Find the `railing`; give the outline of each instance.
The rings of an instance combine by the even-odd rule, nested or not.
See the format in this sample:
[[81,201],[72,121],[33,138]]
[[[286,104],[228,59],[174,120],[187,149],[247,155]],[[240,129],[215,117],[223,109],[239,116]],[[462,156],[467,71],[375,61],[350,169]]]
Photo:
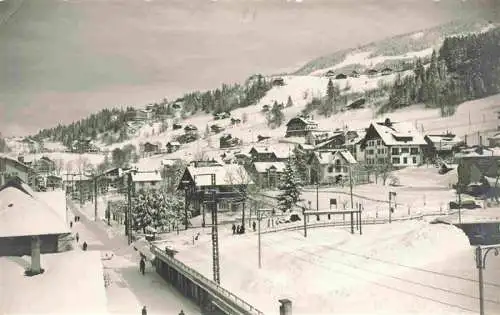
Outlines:
[[164,261],[167,262],[176,269],[187,277],[198,283],[204,289],[228,304],[235,306],[236,309],[240,309],[242,310],[241,314],[250,314],[263,315],[264,313],[227,290],[213,281],[207,278],[192,268],[191,268],[178,260],[169,256],[159,248],[153,245],[152,250],[153,254],[160,258]]

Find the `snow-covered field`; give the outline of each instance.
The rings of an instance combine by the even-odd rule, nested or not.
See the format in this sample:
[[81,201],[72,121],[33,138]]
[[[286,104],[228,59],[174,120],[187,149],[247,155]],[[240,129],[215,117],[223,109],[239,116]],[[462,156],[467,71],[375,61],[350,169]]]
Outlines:
[[[431,225],[423,221],[408,221],[389,224],[363,227],[363,235],[351,234],[345,228],[321,228],[309,230],[308,237],[304,238],[301,231],[271,233],[262,235],[262,269],[258,269],[257,234],[252,232],[242,235],[233,236],[229,229],[220,229],[221,284],[267,314],[277,313],[278,299],[287,298],[292,299],[294,314],[344,314],[348,313],[377,314],[399,314],[403,313],[442,314],[474,313],[478,311],[478,297],[474,257],[466,236],[457,228],[447,225]],[[192,244],[192,231],[182,232],[178,238],[173,232],[168,240],[180,251],[176,257],[208,277],[212,278],[211,255],[211,242],[209,229],[204,229],[198,241]],[[486,309],[493,313],[500,312],[500,288],[498,263],[492,262],[490,269],[486,271]]]
[[[382,182],[353,186],[353,204],[359,203],[363,204],[363,218],[388,218],[388,192],[396,192],[396,208],[391,217],[395,218],[428,213],[446,213],[449,201],[457,201],[455,191],[449,187],[457,182],[456,171],[452,171],[444,175],[440,175],[435,167],[425,167],[403,169],[393,173],[400,181],[400,186],[384,186]],[[350,210],[350,187],[338,187],[318,188],[319,210],[329,210],[331,197],[337,199],[338,209],[342,209],[344,204],[346,208]],[[311,200],[311,209],[316,210],[316,190],[313,186],[305,189],[301,197],[307,202]],[[270,191],[265,195],[277,196],[280,191]],[[394,207],[394,200],[392,206]]]
[[81,251],[73,251],[55,254],[42,254],[41,259],[41,264],[45,271],[42,275],[31,277],[24,276],[25,267],[29,266],[31,257],[0,257],[0,314],[70,314],[74,313],[83,314],[107,314],[107,303],[100,252],[96,251],[85,252]]

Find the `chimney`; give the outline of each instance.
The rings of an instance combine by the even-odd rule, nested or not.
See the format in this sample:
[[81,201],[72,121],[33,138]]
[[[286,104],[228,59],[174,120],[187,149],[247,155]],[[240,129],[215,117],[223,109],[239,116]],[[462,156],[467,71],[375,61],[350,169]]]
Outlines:
[[464,138],[465,145],[467,148],[467,135],[465,135]]
[[22,163],[26,162],[25,161],[24,158],[24,156],[20,156],[22,155],[18,156],[18,161]]
[[384,125],[388,127],[391,127],[392,126],[392,122],[391,121],[389,118],[386,118],[384,122]]
[[479,136],[479,146],[482,147],[483,145],[483,137],[481,136]]
[[40,274],[42,271],[41,272],[40,251],[40,241],[39,236],[32,236],[31,243],[31,266],[30,271],[32,275]]
[[280,299],[279,302],[281,303],[280,308],[280,315],[292,315],[292,302],[288,299]]

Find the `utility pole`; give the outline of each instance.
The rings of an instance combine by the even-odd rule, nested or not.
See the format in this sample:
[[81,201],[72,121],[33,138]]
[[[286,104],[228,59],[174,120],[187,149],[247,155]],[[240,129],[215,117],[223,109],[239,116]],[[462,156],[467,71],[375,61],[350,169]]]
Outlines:
[[190,182],[187,180],[183,180],[182,182],[185,193],[185,199],[184,216],[184,220],[185,230],[187,230],[189,221],[188,220],[188,192],[189,186],[188,186]]
[[484,286],[483,273],[483,269],[485,269],[486,263],[486,259],[489,252],[493,250],[495,256],[498,256],[500,252],[500,244],[496,244],[498,245],[477,246],[475,252],[476,266],[478,270],[479,278],[479,282],[480,304],[480,315],[485,315],[484,304]]
[[98,176],[97,175],[94,179],[94,213],[95,217],[94,219],[97,223],[98,219],[98,205],[97,201],[98,187],[97,180]]
[[127,189],[128,205],[126,213],[126,219],[125,217],[126,222],[125,227],[125,233],[128,237],[128,244],[130,245],[132,242],[131,231],[132,201],[132,176],[131,172],[128,173],[127,182]]
[[261,256],[261,222],[262,216],[260,212],[260,211],[257,212],[258,226],[258,267],[259,269],[262,267]]
[[211,174],[211,178],[212,190],[211,195],[212,199],[210,203],[211,207],[212,221],[212,243],[213,273],[214,281],[218,284],[220,284],[220,273],[219,256],[218,233],[218,224],[217,215],[218,209],[216,191],[215,192],[216,181],[215,174]]
[[394,197],[396,196],[396,192],[394,192],[390,191],[389,194],[389,223],[393,222],[392,221],[392,214],[393,210],[391,202],[393,195]]

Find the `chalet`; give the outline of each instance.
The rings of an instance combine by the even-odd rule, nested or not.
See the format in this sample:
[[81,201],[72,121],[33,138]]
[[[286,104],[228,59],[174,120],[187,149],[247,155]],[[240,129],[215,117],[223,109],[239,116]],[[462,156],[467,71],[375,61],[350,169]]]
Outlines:
[[53,174],[56,173],[56,163],[52,160],[46,156],[42,156],[39,160],[34,160],[31,162],[31,166],[37,174],[45,175],[49,174]]
[[498,133],[488,139],[489,141],[489,146],[492,147],[500,147],[500,133]]
[[151,154],[155,154],[159,152],[160,152],[160,145],[155,143],[147,142],[143,144],[142,148],[142,152],[147,155]]
[[280,161],[282,162],[288,159],[290,155],[290,151],[282,150],[268,146],[262,147],[255,146],[251,148],[248,154],[251,156],[253,162],[276,162]]
[[346,110],[352,110],[364,108],[366,101],[366,99],[364,98],[360,98],[345,106]]
[[242,141],[238,138],[234,137],[230,134],[226,134],[222,136],[221,136],[219,140],[220,144],[220,148],[227,148],[234,147],[240,145],[241,145]]
[[60,245],[61,237],[69,235],[70,231],[64,219],[53,209],[37,197],[35,192],[25,183],[18,177],[14,177],[0,187],[0,200],[4,201],[0,206],[0,212],[2,215],[0,222],[0,256],[16,256],[31,255],[31,263],[40,269],[40,253],[56,253],[64,250]]
[[266,136],[258,135],[257,138],[257,142],[259,142],[270,139],[272,138],[270,136]]
[[74,140],[72,144],[71,151],[75,153],[82,153],[97,152],[100,150],[92,143],[92,138],[89,137],[78,140]]
[[264,189],[274,189],[278,187],[281,181],[286,165],[284,162],[256,162],[251,165],[250,172],[253,178],[255,183],[260,187]]
[[185,133],[177,137],[176,136],[176,141],[182,144],[193,142],[199,139],[199,134],[195,132],[188,132],[190,133]]
[[237,125],[241,123],[241,119],[237,118],[231,118],[231,124],[233,125]]
[[335,72],[332,70],[328,70],[325,74],[326,77],[331,77],[335,76]]
[[381,70],[381,75],[384,76],[392,74],[393,70],[391,68],[387,67]]
[[78,174],[67,174],[64,180],[64,184],[66,192],[70,195],[72,200],[78,200],[82,202],[89,200],[91,200],[91,196],[93,192],[94,188],[94,183],[93,179],[89,173],[84,174],[83,172]]
[[255,184],[243,166],[234,164],[228,165],[219,165],[207,166],[199,165],[186,167],[179,183],[178,190],[186,192],[186,198],[192,209],[195,215],[200,213],[202,206],[202,201],[199,195],[208,190],[215,189],[217,192],[226,193],[225,197],[219,204],[219,211],[227,210],[231,208],[231,203],[235,201],[245,202],[245,198],[242,192],[250,185]]
[[50,189],[55,190],[53,189],[58,189],[62,188],[62,177],[57,175],[51,174],[50,174],[46,176],[46,183],[45,183],[47,188]]
[[217,134],[218,133],[219,133],[226,129],[225,128],[220,126],[216,124],[212,125],[211,124],[210,129],[211,131]]
[[215,114],[214,115],[214,120],[221,120],[226,119],[231,117],[231,114],[228,112],[223,112]]
[[192,125],[187,125],[184,127],[184,131],[187,132],[194,132],[198,130],[198,128],[196,126]]
[[427,144],[422,134],[414,128],[412,124],[406,123],[393,122],[388,118],[383,122],[375,122],[371,123],[363,140],[361,148],[365,151],[365,160],[368,165],[372,165],[391,164],[396,167],[417,166],[423,163],[423,153]]
[[348,150],[326,150],[324,151],[317,151],[313,153],[308,162],[309,168],[309,177],[312,184],[316,183],[323,184],[337,184],[342,183],[354,173],[352,169],[357,163],[357,162]]
[[336,80],[345,79],[347,79],[347,75],[343,73],[339,73],[341,74],[337,74],[335,77]]
[[164,168],[171,168],[178,164],[182,163],[182,159],[171,158],[169,159],[163,159],[161,162],[161,166]]
[[305,140],[305,144],[313,145],[313,146],[317,144],[327,140],[334,135],[335,132],[330,130],[323,130],[317,129],[315,130],[311,130],[306,133]]
[[137,121],[142,121],[151,120],[153,117],[153,113],[152,109],[143,109],[136,112],[135,119]]
[[463,178],[462,185],[467,185],[473,182],[476,182],[485,177],[493,178],[497,178],[500,171],[500,149],[495,148],[489,149],[479,147],[475,147],[455,155],[459,165],[458,170],[459,174],[459,178]]
[[182,128],[182,125],[178,123],[174,123],[172,128],[174,129],[172,130],[177,130]]
[[350,77],[357,78],[359,78],[360,75],[359,72],[358,72],[355,70],[353,70],[350,75]]
[[301,117],[295,117],[290,120],[287,124],[287,130],[285,136],[286,137],[305,137],[309,131],[318,129],[318,123],[307,118]]
[[113,167],[104,171],[99,179],[98,184],[102,193],[105,193],[109,191],[122,191],[125,187],[124,177],[126,173],[130,168]]
[[424,138],[428,145],[427,151],[425,152],[427,156],[431,158],[436,156],[445,157],[451,157],[459,151],[459,147],[464,144],[463,140],[455,135],[450,133],[443,134],[430,134],[425,136]]
[[370,77],[372,77],[378,75],[378,71],[375,69],[368,69],[366,72],[366,74]]
[[171,141],[167,143],[166,146],[167,153],[172,153],[180,149],[181,144],[177,141]]
[[365,130],[360,131],[356,130],[356,131],[352,130],[351,131],[347,131],[347,137],[345,145],[345,147],[358,162],[364,162],[365,160],[365,153],[363,149],[362,148],[362,143],[364,138],[366,134]]
[[326,137],[324,138],[320,138],[316,141],[313,143],[307,143],[313,145],[316,150],[335,149],[341,148],[344,145],[345,141],[345,136],[343,132],[342,132],[336,131],[338,132],[333,132]]
[[160,189],[161,184],[162,180],[161,175],[159,171],[139,171],[137,172],[132,172],[132,188],[134,191],[147,190],[155,190]]
[[281,78],[274,78],[272,81],[272,85],[275,86],[284,86],[285,84],[285,83],[284,79],[280,77]]
[[5,184],[8,180],[12,178],[17,177],[25,183],[32,184],[32,180],[34,173],[33,169],[22,162],[5,154],[0,153],[0,186]]

